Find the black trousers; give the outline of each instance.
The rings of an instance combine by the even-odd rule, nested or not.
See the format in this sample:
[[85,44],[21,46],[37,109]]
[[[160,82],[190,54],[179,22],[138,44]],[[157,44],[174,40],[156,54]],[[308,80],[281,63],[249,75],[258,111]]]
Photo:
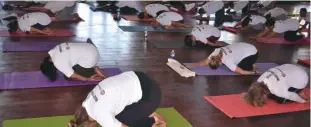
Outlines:
[[221,26],[221,24],[222,26],[224,22],[233,22],[233,17],[230,15],[225,15],[225,8],[223,8],[219,10],[215,13],[215,22],[214,26],[217,27]]
[[[279,97],[273,94],[269,94],[268,97],[269,98],[275,101],[280,104],[282,104],[294,102],[294,101],[289,100],[285,98]],[[293,87],[290,87],[288,90],[288,91],[297,93],[298,95],[302,90],[303,89],[298,89]]]
[[154,118],[149,118],[149,117],[152,113],[156,111],[156,110],[159,106],[161,101],[161,91],[159,87],[155,85],[153,81],[144,73],[140,72],[135,72],[135,73],[138,77],[140,81],[142,92],[142,99],[137,102],[125,107],[125,109],[115,117],[121,122],[131,127],[151,127],[155,122]]
[[37,29],[42,30],[48,27],[48,25],[42,25],[38,23],[32,26],[33,27]]
[[284,33],[284,39],[288,41],[296,41],[302,39],[303,39],[304,36],[302,35],[297,35],[298,31],[299,30],[295,31],[288,31]]
[[[79,65],[76,65],[72,67],[72,68],[76,74],[78,74],[84,77],[90,77],[95,74],[96,74],[95,69],[96,68],[85,68]],[[69,78],[65,76],[64,75],[65,79],[69,79]]]
[[239,62],[238,67],[239,67],[244,70],[248,71],[252,71],[254,68],[253,69],[253,64],[255,64],[259,56],[257,51],[257,53],[253,55],[251,55],[249,56],[244,58],[243,60]]

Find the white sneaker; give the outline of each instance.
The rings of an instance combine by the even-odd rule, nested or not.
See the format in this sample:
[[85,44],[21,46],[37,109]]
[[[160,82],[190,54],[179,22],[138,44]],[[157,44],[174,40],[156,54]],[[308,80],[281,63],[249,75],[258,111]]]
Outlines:
[[220,30],[224,29],[224,26],[222,25],[217,28]]

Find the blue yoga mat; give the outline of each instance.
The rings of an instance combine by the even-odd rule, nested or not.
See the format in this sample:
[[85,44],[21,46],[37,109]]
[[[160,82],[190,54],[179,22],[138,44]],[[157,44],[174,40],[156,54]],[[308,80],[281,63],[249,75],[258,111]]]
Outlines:
[[147,28],[147,31],[156,32],[190,32],[193,30],[191,29],[184,29],[180,30],[182,29],[174,30],[167,30],[161,27],[160,27],[156,29],[155,29],[151,26],[119,26],[119,28],[126,32],[141,32],[145,31],[145,28]]

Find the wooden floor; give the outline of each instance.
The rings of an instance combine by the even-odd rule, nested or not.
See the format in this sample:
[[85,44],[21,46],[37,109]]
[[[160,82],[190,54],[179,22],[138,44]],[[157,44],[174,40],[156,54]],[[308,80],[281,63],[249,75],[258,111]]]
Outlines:
[[[249,88],[250,84],[258,78],[258,76],[197,76],[193,78],[184,78],[180,76],[166,65],[167,59],[172,49],[158,49],[148,42],[144,42],[144,34],[137,32],[124,32],[116,26],[119,24],[135,24],[132,22],[122,21],[118,22],[114,22],[110,14],[102,12],[92,12],[87,4],[78,4],[77,12],[87,21],[76,24],[53,23],[51,27],[60,28],[69,28],[75,30],[76,36],[67,38],[11,38],[13,40],[27,41],[31,40],[42,41],[46,40],[57,41],[83,41],[90,37],[100,51],[101,57],[99,64],[100,67],[118,67],[124,71],[129,71],[133,70],[146,72],[150,77],[156,81],[163,91],[163,99],[160,107],[173,107],[177,110],[195,127],[295,127],[310,127],[310,118],[309,111],[245,118],[231,119],[208,102],[203,99],[203,96],[210,95],[219,95],[234,94],[244,92]],[[60,115],[71,115],[81,103],[93,86],[79,86],[73,87],[46,88],[0,91],[0,121],[7,119],[53,116]],[[258,62],[274,62],[279,64],[290,63],[296,63],[298,58],[309,58],[310,50],[309,45],[292,45],[260,44],[247,40],[247,36],[254,35],[254,32],[245,33],[244,35],[236,35],[223,31],[220,40],[228,41],[229,43],[246,42],[253,44],[258,48],[260,56]],[[47,52],[0,52],[0,72],[37,71],[42,60],[47,54]],[[196,49],[183,48],[179,49],[174,49],[176,53],[176,59],[182,62],[195,62],[205,58],[213,51],[209,49]],[[185,34],[177,33],[156,33],[148,32],[149,39],[154,38],[160,39],[177,38],[182,39]],[[307,5],[302,5],[290,3],[281,3],[277,6],[285,7],[291,11],[298,13],[300,8]],[[1,43],[6,40],[10,38],[1,38]],[[194,24],[194,21],[186,21]]]

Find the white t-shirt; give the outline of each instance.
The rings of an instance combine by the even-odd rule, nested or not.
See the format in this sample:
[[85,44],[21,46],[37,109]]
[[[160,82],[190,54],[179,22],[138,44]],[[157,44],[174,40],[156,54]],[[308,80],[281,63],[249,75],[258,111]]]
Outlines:
[[[249,24],[252,25],[256,25],[262,23],[260,24],[265,24],[266,20],[267,19],[263,17],[258,15],[252,15],[250,16],[251,20]],[[243,20],[245,19],[244,17]]]
[[220,37],[221,33],[219,29],[215,27],[208,25],[199,25],[197,26],[193,29],[191,34],[196,38],[196,40],[200,41],[204,43],[207,43],[208,40],[206,39],[212,36],[216,37]]
[[114,117],[123,111],[126,106],[130,105],[139,101],[142,97],[142,92],[140,82],[136,74],[132,71],[128,72],[125,72],[121,74],[108,78],[102,81],[89,93],[87,97],[84,101],[82,105],[86,110],[89,116],[93,119],[97,121],[101,126],[106,127],[121,127],[122,123]]
[[244,0],[242,1],[240,1],[234,2],[234,5],[233,10],[238,11],[242,10],[249,2]]
[[51,19],[46,13],[38,12],[32,12],[34,13],[29,13],[25,14],[22,16],[18,18],[18,24],[20,29],[25,32],[31,30],[31,26],[32,26],[38,23],[42,25],[47,25],[51,23]]
[[300,25],[298,21],[299,20],[293,19],[288,19],[283,21],[279,20],[281,21],[276,21],[275,24],[273,31],[277,33],[283,33],[287,31],[295,31],[299,29],[299,25]]
[[276,7],[272,9],[265,13],[264,16],[268,15],[270,12],[271,16],[272,17],[276,17],[284,14],[285,15],[289,14],[283,9],[278,7]]
[[213,56],[217,56],[221,50],[222,51],[223,51],[222,63],[226,65],[230,70],[235,71],[236,68],[240,61],[241,61],[246,57],[251,56],[249,55],[254,55],[258,52],[257,51],[256,47],[250,44],[246,43],[235,43],[224,47],[218,48],[217,47],[208,58],[209,59]]
[[71,68],[76,65],[79,65],[84,68],[91,68],[95,66],[98,62],[100,57],[99,52],[96,47],[92,44],[88,43],[63,43],[56,46],[48,52],[53,62],[55,67],[61,72],[68,77],[72,77],[71,76],[74,72],[75,71]]
[[45,4],[44,8],[48,9],[52,12],[55,13],[62,10],[66,7],[71,7],[76,4],[74,3],[77,1],[49,1],[49,2]]
[[191,3],[189,4],[184,4],[187,12],[188,11],[189,11],[195,7],[195,3]]
[[263,5],[263,7],[267,7],[270,3],[274,1],[275,0],[262,0],[258,1],[258,3],[259,4]]
[[299,21],[303,20],[302,19],[308,22],[310,22],[310,12],[307,12],[306,17],[299,17]]
[[127,6],[131,8],[136,8],[134,9],[139,10],[139,7],[136,1],[118,1],[118,3],[116,3],[116,6],[120,8],[125,7]]
[[172,21],[179,21],[183,20],[183,17],[179,14],[175,12],[163,12],[163,13],[159,15],[156,19],[156,21],[160,23],[160,24],[164,26],[165,25],[171,25]]
[[208,2],[201,7],[205,10],[206,14],[206,15],[210,15],[216,13],[216,12],[224,7],[224,3],[221,1],[210,1],[212,2]]
[[299,89],[302,89],[306,87],[308,83],[308,75],[304,69],[296,65],[290,64],[285,64],[280,66],[272,68],[262,74],[257,81],[260,82],[264,82],[267,86],[271,93],[279,97],[302,103],[306,101],[303,99],[296,93],[288,91],[289,88],[292,87]]
[[160,11],[169,11],[169,8],[167,6],[160,4],[150,4],[146,6],[145,9],[147,13],[153,17],[157,17],[156,13]]

